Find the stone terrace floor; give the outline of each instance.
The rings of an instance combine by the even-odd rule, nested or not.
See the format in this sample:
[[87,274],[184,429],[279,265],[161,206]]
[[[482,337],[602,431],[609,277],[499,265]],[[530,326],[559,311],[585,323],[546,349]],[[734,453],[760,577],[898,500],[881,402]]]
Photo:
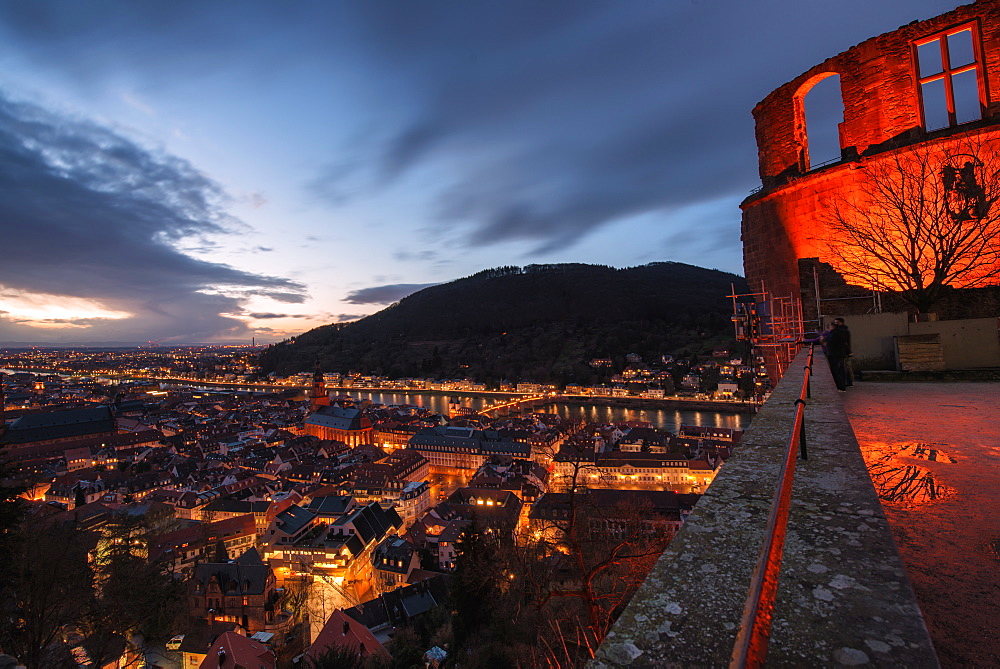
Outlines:
[[1000,510],[1000,382],[948,382],[916,383],[892,382],[858,382],[842,397],[874,483],[943,667],[1000,666]]

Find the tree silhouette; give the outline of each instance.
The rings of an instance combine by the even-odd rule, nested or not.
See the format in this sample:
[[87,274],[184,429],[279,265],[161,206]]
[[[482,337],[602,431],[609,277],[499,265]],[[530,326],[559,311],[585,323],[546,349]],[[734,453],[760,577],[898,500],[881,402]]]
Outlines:
[[92,599],[92,572],[88,563],[88,553],[94,541],[89,533],[81,531],[70,522],[37,520],[33,522],[26,520],[18,527],[13,538],[13,559],[6,568],[0,594],[0,644],[6,652],[14,654],[28,669],[41,669],[59,665],[56,641],[65,630],[77,625],[84,616]]
[[928,312],[948,288],[975,288],[993,284],[1000,280],[1000,165],[995,144],[965,142],[945,151],[928,147],[899,153],[864,165],[859,187],[835,202],[826,223],[829,232],[827,245],[834,267],[849,281],[882,291],[896,291],[920,312]]
[[591,659],[615,619],[669,543],[673,533],[669,523],[652,513],[652,503],[639,492],[631,499],[612,502],[607,493],[614,493],[614,482],[596,465],[592,454],[580,448],[564,449],[564,475],[550,484],[560,492],[548,492],[544,499],[549,510],[537,515],[519,537],[517,550],[512,552],[520,581],[517,585],[540,617],[542,628],[535,644],[536,663],[551,666],[573,666]]

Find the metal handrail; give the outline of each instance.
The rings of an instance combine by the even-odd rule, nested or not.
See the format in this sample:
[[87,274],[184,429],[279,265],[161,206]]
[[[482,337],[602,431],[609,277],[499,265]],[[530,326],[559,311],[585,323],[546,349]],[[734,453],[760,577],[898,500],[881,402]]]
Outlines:
[[843,157],[834,157],[815,164],[810,164],[808,171],[813,171],[819,168],[838,163],[843,161]]
[[799,397],[795,402],[795,414],[791,434],[788,440],[785,457],[765,529],[765,539],[754,571],[739,630],[730,661],[730,668],[762,667],[766,658],[773,609],[776,597],[784,542],[787,529],[797,452],[801,449],[801,458],[807,459],[804,410],[806,399],[811,397],[811,377],[815,348],[815,344],[811,344]]

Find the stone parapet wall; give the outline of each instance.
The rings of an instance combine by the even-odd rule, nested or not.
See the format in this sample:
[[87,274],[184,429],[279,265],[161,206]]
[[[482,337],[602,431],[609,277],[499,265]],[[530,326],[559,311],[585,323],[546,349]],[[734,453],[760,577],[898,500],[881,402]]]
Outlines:
[[[812,394],[805,411],[809,459],[798,463],[767,664],[771,666],[840,666],[844,665],[934,667],[939,664],[846,414],[822,355],[818,354]],[[591,667],[728,667],[792,423],[807,353],[801,351],[746,433],[732,460],[728,461],[602,644]]]

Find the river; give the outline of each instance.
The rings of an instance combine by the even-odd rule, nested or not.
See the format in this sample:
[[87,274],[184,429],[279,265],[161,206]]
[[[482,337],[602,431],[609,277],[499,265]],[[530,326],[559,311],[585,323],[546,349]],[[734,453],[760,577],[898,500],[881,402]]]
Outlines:
[[[589,405],[556,403],[537,408],[539,412],[554,413],[562,417],[604,423],[631,421],[645,421],[660,429],[677,433],[681,424],[744,429],[749,426],[751,415],[745,412],[740,412],[663,408],[636,408],[617,406]],[[450,399],[457,399],[460,406],[479,411],[487,405],[513,396],[500,395],[472,396],[450,393],[416,393],[344,389],[331,391],[360,399],[366,399],[378,404],[395,405],[416,405],[444,415],[451,415]],[[11,373],[26,371],[41,374],[58,374],[68,378],[67,374],[43,370],[24,370],[0,369],[0,372]],[[196,382],[174,382],[166,385],[182,385],[199,388],[210,388]],[[220,386],[212,391],[241,390],[245,388]],[[308,390],[298,389],[301,393],[297,399],[305,399]],[[276,390],[289,389],[277,386]]]
[[[557,403],[538,408],[539,412],[554,413],[562,417],[604,423],[631,421],[645,421],[660,429],[676,433],[681,424],[744,429],[750,424],[750,414],[744,413],[698,410],[631,408],[626,407]],[[487,404],[496,402],[496,398],[428,393],[399,393],[343,390],[343,394],[362,400],[366,399],[378,404],[395,405],[411,404],[427,408],[435,413],[450,414],[450,398],[457,399],[460,407],[467,407],[477,411]]]

